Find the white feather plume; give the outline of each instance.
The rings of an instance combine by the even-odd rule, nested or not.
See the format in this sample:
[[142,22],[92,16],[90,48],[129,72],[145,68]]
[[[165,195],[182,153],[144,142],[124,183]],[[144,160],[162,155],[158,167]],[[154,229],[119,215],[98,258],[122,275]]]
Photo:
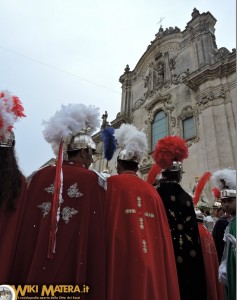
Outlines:
[[139,131],[134,125],[128,124],[122,124],[120,128],[119,129],[115,129],[114,135],[118,143],[122,148],[126,149],[127,153],[128,153],[132,156],[136,156],[136,157],[140,158],[146,153],[148,149],[148,145],[146,136],[144,132],[143,131]]
[[99,113],[99,109],[91,105],[87,106],[83,104],[70,104],[66,105],[62,105],[61,110],[57,111],[54,116],[47,121],[42,121],[45,128],[43,131],[43,135],[46,141],[50,143],[53,149],[57,147],[61,142],[68,142],[72,136],[74,136],[79,133],[83,132],[91,136],[96,130],[100,126]]
[[116,139],[118,144],[122,147],[124,147],[126,143],[128,138],[133,135],[138,131],[136,127],[134,125],[128,124],[122,124],[119,129],[115,129],[114,135]]
[[213,186],[217,187],[220,191],[223,190],[225,184],[229,189],[236,189],[236,170],[230,169],[223,169],[215,172],[213,174],[211,178],[211,179]]

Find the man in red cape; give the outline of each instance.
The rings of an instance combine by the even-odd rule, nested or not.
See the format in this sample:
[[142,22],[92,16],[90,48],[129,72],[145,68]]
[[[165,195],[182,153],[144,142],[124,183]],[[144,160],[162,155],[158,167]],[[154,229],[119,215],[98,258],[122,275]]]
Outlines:
[[228,225],[225,230],[223,239],[225,243],[224,251],[219,269],[219,281],[224,284],[225,294],[225,299],[231,300],[236,298],[236,169],[223,169],[214,172],[211,179],[214,186],[218,188],[220,192],[220,198],[222,206],[227,213],[231,215]]
[[188,157],[188,147],[185,140],[178,136],[169,136],[161,139],[157,142],[153,155],[154,160],[161,170],[161,176],[157,183],[157,190],[163,202],[166,212],[172,237],[173,247],[176,263],[181,299],[184,300],[207,300],[204,263],[197,223],[191,196],[185,192],[179,183],[182,177],[182,160]]
[[[81,133],[80,117],[82,121],[87,107],[76,106],[71,109],[70,105],[62,107],[61,112],[67,109],[66,116],[72,112],[73,125],[68,124],[71,137],[66,145],[68,160],[64,160],[58,174],[55,165],[49,165],[35,173],[29,185],[24,220],[14,263],[14,271],[12,278],[12,284],[61,285],[79,285],[80,291],[84,292],[84,285],[90,288],[80,295],[80,299],[105,299],[105,242],[104,235],[105,231],[104,214],[104,191],[98,183],[98,176],[88,169],[92,161],[92,155],[95,151],[95,145],[92,139],[85,132],[88,126],[93,127],[91,123],[82,122],[85,127]],[[52,136],[51,128],[57,128],[56,134],[61,129],[50,121],[49,125],[49,132],[45,131],[45,136]],[[59,195],[59,199],[55,199],[57,180],[61,181]],[[60,292],[58,296],[73,295],[77,294]],[[71,131],[78,120],[77,133]],[[66,123],[68,119],[58,114],[56,119],[62,118]],[[60,152],[58,153],[57,167],[60,162]],[[54,208],[55,200],[58,200],[55,213]],[[56,221],[56,227],[52,227],[52,221]]]
[[224,285],[219,282],[218,278],[218,274],[219,264],[218,257],[214,241],[212,236],[208,229],[203,225],[203,216],[201,212],[196,210],[197,219],[198,223],[198,227],[200,238],[203,256],[206,278],[207,292],[207,300],[224,300]]
[[15,153],[15,137],[12,130],[14,122],[20,117],[25,117],[22,105],[18,97],[12,95],[7,91],[0,91],[0,172],[0,284],[9,284],[13,260],[19,234],[19,231],[23,216],[23,210],[25,199],[26,187],[27,187],[25,178],[19,168]]
[[115,175],[108,178],[106,197],[106,244],[107,274],[106,278],[107,286],[107,299],[112,300],[119,300],[123,299],[130,300],[156,300],[160,299],[165,300],[173,300],[180,299],[177,275],[170,231],[163,204],[159,196],[154,188],[137,176],[138,166],[138,162],[144,151],[139,151],[138,146],[146,142],[139,140],[139,136],[146,139],[145,134],[138,131],[134,126],[123,124],[120,129],[116,129],[114,134],[117,140],[126,148],[120,152],[117,164],[117,171],[119,175]]
[[1,188],[0,197],[0,284],[9,284],[12,270],[13,259],[14,257],[21,224],[22,223],[26,198],[26,192],[27,186],[26,181],[19,168],[14,153],[14,147],[12,146],[8,148],[0,146],[0,166],[1,170],[0,183]]

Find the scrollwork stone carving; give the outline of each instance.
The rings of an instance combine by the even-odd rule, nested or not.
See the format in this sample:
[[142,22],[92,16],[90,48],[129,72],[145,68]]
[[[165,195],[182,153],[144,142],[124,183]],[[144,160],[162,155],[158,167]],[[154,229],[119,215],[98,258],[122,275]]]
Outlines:
[[149,155],[144,156],[141,160],[139,164],[140,166],[141,167],[145,167],[145,166],[153,164],[153,160],[151,156]]
[[182,113],[178,116],[177,120],[177,124],[179,127],[180,121],[181,121],[186,119],[192,117],[195,113],[194,109],[190,106],[185,107],[182,111]]
[[182,83],[189,74],[189,73],[188,69],[187,71],[180,73],[179,75],[175,74],[172,75],[172,79],[171,79],[173,84],[178,85],[176,84]]
[[176,118],[172,116],[170,118],[170,125],[172,128],[175,127],[176,123]]
[[214,55],[216,60],[221,60],[226,58],[230,53],[230,52],[227,48],[223,47],[222,47],[219,49],[214,51]]
[[196,101],[197,105],[202,106],[200,105],[205,105],[215,100],[216,99],[221,98],[225,99],[225,90],[222,88],[220,92],[216,92],[215,95],[213,91],[209,91],[200,95],[197,96]]
[[199,138],[197,137],[193,137],[195,138],[192,138],[188,140],[187,139],[187,144],[189,148],[192,144],[193,144],[198,142],[199,140]]
[[145,101],[145,99],[140,98],[142,99],[137,100],[134,105],[132,109],[132,111],[134,111],[138,109],[142,106]]
[[225,98],[225,90],[222,88],[219,95],[220,98]]

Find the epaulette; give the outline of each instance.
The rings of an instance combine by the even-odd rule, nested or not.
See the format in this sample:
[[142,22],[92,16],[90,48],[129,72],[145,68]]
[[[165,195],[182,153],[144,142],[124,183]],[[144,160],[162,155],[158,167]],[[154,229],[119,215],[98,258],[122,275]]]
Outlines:
[[105,190],[107,190],[107,178],[105,177],[100,173],[93,169],[90,170],[93,171],[98,177],[98,184]]

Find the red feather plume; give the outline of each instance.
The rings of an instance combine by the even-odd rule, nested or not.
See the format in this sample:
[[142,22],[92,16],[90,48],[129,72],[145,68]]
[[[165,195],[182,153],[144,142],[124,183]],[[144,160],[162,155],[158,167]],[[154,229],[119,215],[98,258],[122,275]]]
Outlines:
[[177,161],[181,162],[186,158],[188,157],[188,148],[187,144],[185,140],[178,136],[168,136],[158,141],[155,148],[154,152],[152,156],[156,163],[163,169],[167,169],[171,167],[173,162],[173,161]]
[[20,100],[17,96],[12,96],[11,93],[6,90],[7,91],[0,91],[0,140],[5,139],[7,139],[13,128],[13,124],[21,117],[25,117],[24,110],[24,109]]
[[12,110],[17,117],[23,117],[27,116],[23,113],[24,109],[20,100],[17,96],[13,96],[12,99],[13,97],[13,102],[14,104]]
[[157,164],[153,164],[148,173],[146,181],[151,184],[153,185],[155,182],[158,175],[161,171],[161,169]]
[[196,205],[197,205],[197,204],[199,200],[199,198],[202,192],[205,185],[210,178],[211,177],[211,173],[209,172],[205,172],[200,179],[196,187],[195,192],[193,199],[193,204]]
[[212,190],[212,193],[215,198],[218,199],[220,198],[220,192],[218,188],[216,187],[215,186]]

